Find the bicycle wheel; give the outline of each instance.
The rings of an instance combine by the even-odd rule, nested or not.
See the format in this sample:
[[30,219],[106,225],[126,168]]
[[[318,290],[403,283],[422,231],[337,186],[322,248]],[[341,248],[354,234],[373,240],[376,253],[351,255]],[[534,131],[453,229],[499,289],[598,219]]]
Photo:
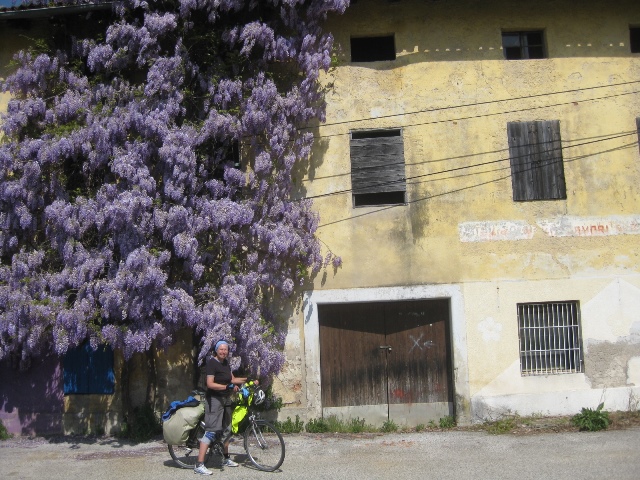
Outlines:
[[248,425],[244,433],[244,448],[250,460],[259,470],[266,471],[274,471],[280,467],[284,460],[285,456],[285,445],[281,434],[273,425],[263,420],[257,420]]
[[[168,448],[170,455],[176,464],[182,468],[189,469],[193,469],[197,461],[199,452],[199,439],[203,436],[204,430],[200,424],[190,433],[188,440],[184,444],[178,445],[168,445]],[[207,463],[211,454],[211,450],[207,449],[204,463]]]

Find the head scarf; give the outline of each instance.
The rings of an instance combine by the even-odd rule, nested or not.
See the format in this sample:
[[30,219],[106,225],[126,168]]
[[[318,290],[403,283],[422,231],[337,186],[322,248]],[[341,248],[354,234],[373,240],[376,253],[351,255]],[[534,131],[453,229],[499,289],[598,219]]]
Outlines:
[[229,346],[229,344],[224,340],[219,340],[215,345],[214,352],[215,350],[216,354],[220,346],[225,345]]

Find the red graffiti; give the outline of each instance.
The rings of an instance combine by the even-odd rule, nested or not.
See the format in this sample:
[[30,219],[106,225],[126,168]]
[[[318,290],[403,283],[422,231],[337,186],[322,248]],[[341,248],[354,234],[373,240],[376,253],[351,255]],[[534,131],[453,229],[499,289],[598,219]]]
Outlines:
[[405,397],[405,393],[404,391],[400,389],[395,389],[397,390],[392,391],[392,396],[396,398],[403,398]]

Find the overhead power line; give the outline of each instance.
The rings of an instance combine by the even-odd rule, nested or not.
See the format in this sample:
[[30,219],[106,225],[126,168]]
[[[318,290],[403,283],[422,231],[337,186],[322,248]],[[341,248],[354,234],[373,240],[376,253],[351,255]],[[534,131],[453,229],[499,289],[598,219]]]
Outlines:
[[[397,208],[431,199],[448,195],[502,181],[511,178],[511,174],[505,175],[485,181],[432,195],[427,196],[411,200],[401,204],[385,206],[377,209],[365,212],[322,224],[318,226],[318,229],[332,225],[352,220],[395,208]],[[635,141],[627,144],[588,154],[579,155],[573,158],[565,159],[560,159],[541,165],[532,166],[518,171],[520,173],[537,169],[542,168],[553,163],[568,163],[603,154],[637,147],[639,143]],[[492,170],[495,171],[505,170],[511,166]]]
[[[450,168],[418,175],[409,176],[405,178],[406,181],[433,176],[495,164],[511,160],[512,157],[504,157],[498,159]],[[551,153],[558,150],[563,151],[570,148],[575,148],[626,137],[636,135],[637,131],[629,131],[613,134],[593,140],[577,143],[546,150],[539,153]],[[341,190],[303,197],[306,199],[313,199],[342,194],[351,193],[352,189]],[[386,181],[363,185],[369,187],[382,186],[397,182],[393,181]],[[468,157],[477,156],[483,154],[471,154],[467,156],[455,157],[457,159]],[[494,151],[488,153],[498,153],[501,151],[506,151],[509,149]],[[513,157],[515,159],[524,157],[527,155],[523,155]],[[417,184],[423,182],[413,182],[409,184]],[[351,173],[349,172],[339,175],[346,175]],[[405,162],[397,162],[396,165]],[[442,162],[448,159],[443,159]],[[562,142],[567,143],[567,141]]]
[[[630,95],[636,94],[640,93],[640,90],[620,93],[586,99],[575,99],[564,102],[543,105],[539,105],[523,108],[471,115],[445,119],[397,125],[387,128],[405,128],[426,125],[431,125],[451,122],[455,122],[480,118],[510,114],[556,107],[603,100]],[[316,139],[349,135],[350,132],[339,132],[341,133],[316,135]],[[446,107],[442,110],[453,108],[462,108],[460,107]],[[377,120],[379,117],[372,118],[370,120]],[[475,105],[463,105],[466,107]]]
[[631,81],[573,89],[521,96],[483,101],[442,107],[433,107],[406,112],[383,115],[375,117],[362,118],[331,122],[326,122],[316,126],[300,127],[299,131],[310,130],[332,126],[350,124],[368,121],[399,117],[405,117],[409,115],[437,112],[469,107],[474,107],[499,103],[524,100],[538,98],[574,93],[584,92],[593,90],[638,84],[640,84],[640,80]]

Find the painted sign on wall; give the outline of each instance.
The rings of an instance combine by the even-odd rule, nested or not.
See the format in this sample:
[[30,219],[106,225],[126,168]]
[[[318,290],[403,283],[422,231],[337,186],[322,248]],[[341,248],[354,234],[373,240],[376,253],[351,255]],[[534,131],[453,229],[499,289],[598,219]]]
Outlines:
[[568,216],[558,217],[554,219],[539,220],[536,224],[548,235],[554,237],[582,237],[599,236],[622,235],[636,235],[640,234],[640,216],[635,215],[633,216],[582,217]]
[[[584,237],[622,235],[640,235],[640,215],[625,216],[589,217],[565,216],[548,219],[541,219],[536,222],[539,228],[549,236],[554,237]],[[468,242],[507,241],[527,240],[532,238],[537,228],[524,221],[506,221],[466,222],[458,225],[460,242]]]
[[459,224],[459,234],[461,242],[505,241],[524,240],[533,238],[535,227],[530,225],[524,221],[489,221],[487,222],[466,222]]

